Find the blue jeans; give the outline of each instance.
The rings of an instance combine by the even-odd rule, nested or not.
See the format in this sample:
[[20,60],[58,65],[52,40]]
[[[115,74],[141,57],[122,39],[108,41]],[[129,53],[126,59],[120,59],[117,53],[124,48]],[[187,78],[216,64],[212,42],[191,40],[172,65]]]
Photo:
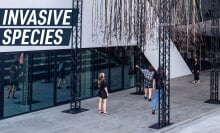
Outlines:
[[[156,110],[159,100],[159,89],[156,89],[155,92],[153,103],[152,110]],[[165,96],[163,96],[164,92],[164,90],[162,87],[160,90],[160,98],[162,98],[162,96],[165,98]],[[165,99],[162,101],[165,103]],[[164,105],[166,104],[162,104]],[[165,107],[166,106],[164,106],[164,107]]]

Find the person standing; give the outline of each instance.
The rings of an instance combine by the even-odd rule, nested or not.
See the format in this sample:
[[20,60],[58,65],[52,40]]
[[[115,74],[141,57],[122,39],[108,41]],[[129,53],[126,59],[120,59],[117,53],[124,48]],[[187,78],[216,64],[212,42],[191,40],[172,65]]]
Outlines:
[[65,77],[65,62],[61,61],[59,64],[58,71],[58,77],[60,78],[58,82],[58,87],[56,88],[61,89],[63,89],[60,87],[62,80],[63,82],[66,87],[67,88],[68,88]]
[[[159,94],[161,98],[165,98],[164,93],[166,88],[165,84],[166,82],[166,78],[165,73],[162,67],[159,67],[154,77],[155,78],[155,82],[156,86],[154,98],[152,108],[152,114],[155,114],[155,111],[158,105],[159,98]],[[165,109],[165,103],[163,104],[164,106]]]
[[107,110],[107,103],[108,95],[109,95],[108,93],[107,84],[105,80],[105,75],[104,73],[100,73],[98,76],[98,86],[99,90],[98,94],[99,98],[98,107],[98,113],[103,113],[104,115],[108,115]]
[[10,69],[10,80],[9,78],[10,83],[10,87],[8,93],[8,97],[9,99],[12,92],[12,98],[15,99],[16,98],[15,95],[15,90],[17,83],[16,70],[16,66],[14,65],[12,65]]
[[19,86],[19,80],[21,80],[17,77],[19,77],[20,69],[20,64],[19,59],[17,55],[15,55],[14,58],[13,65],[14,65],[16,69],[15,74],[17,78],[16,86],[16,90],[21,90],[21,88]]
[[198,61],[198,59],[196,58],[194,58],[194,61],[192,73],[194,74],[194,79],[192,83],[195,84],[196,83],[200,83],[200,78],[199,77],[200,71],[200,67]]
[[145,87],[144,91],[145,93],[144,98],[147,99],[149,100],[147,101],[151,101],[152,91],[153,89],[154,91],[155,82],[154,77],[153,79],[155,72],[154,73],[153,68],[150,64],[148,68],[149,69],[144,69],[140,68],[137,64],[136,67],[136,68],[140,69],[144,75],[144,89]]

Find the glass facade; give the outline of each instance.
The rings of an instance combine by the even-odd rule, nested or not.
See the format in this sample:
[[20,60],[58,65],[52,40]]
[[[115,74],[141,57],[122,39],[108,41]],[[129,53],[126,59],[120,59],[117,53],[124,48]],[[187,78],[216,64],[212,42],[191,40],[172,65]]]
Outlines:
[[[7,53],[0,53],[0,99],[1,97],[0,106],[0,119],[33,111],[46,108],[51,107],[69,102],[70,98],[71,84],[71,50],[57,50],[53,51],[37,51],[29,52]],[[134,67],[135,63],[134,54],[135,47],[111,47],[109,48],[104,48],[82,49],[81,62],[81,84],[78,86],[81,88],[80,95],[82,99],[97,96],[97,91],[95,88],[97,77],[99,72],[104,72],[109,88],[110,92],[121,90],[133,87],[135,86],[135,78]]]

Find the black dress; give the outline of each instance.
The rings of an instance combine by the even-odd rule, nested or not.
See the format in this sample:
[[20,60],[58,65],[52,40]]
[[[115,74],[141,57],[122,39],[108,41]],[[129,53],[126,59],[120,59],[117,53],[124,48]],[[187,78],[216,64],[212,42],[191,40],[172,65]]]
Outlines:
[[105,90],[105,89],[107,86],[107,85],[106,81],[102,81],[99,88],[98,96],[103,99],[107,99],[107,94]]
[[194,80],[199,80],[199,73],[200,67],[198,63],[196,64],[194,64]]
[[11,72],[10,75],[10,85],[16,85],[17,83],[16,73],[15,72]]

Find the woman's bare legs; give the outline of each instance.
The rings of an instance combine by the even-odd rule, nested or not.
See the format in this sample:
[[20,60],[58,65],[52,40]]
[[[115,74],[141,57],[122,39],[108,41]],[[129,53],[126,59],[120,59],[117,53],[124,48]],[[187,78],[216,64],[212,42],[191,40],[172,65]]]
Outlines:
[[151,101],[152,93],[152,88],[149,88],[149,99],[147,100]]
[[106,114],[107,112],[107,99],[103,99],[103,113]]
[[145,93],[144,98],[147,99],[148,95],[148,88],[145,88],[144,91]]
[[102,98],[99,98],[98,109],[99,113],[102,113],[103,112],[102,105]]

